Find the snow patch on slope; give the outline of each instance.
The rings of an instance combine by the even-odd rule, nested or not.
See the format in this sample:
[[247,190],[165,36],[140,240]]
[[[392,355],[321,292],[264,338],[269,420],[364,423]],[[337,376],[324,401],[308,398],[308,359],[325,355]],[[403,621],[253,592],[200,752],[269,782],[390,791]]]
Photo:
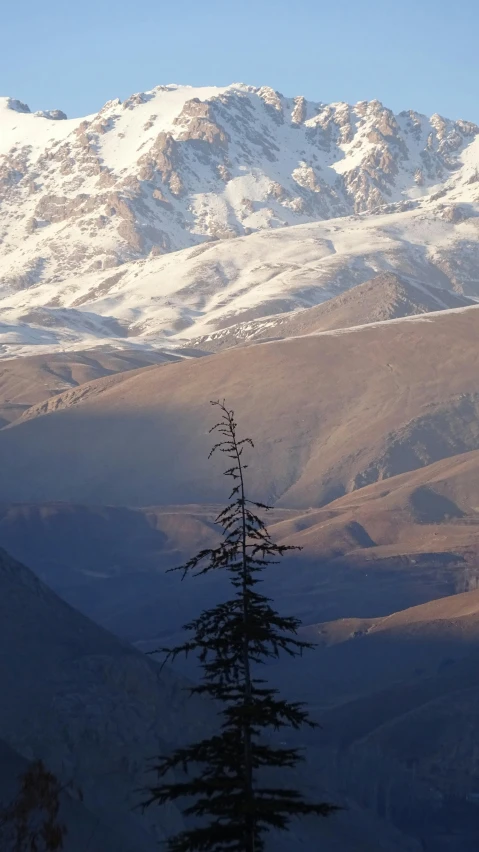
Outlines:
[[0,348],[4,357],[42,351],[109,345],[120,347],[173,348],[240,322],[254,321],[275,314],[315,306],[383,272],[395,272],[421,283],[479,299],[479,243],[477,239],[479,216],[455,223],[444,219],[440,214],[426,216],[419,211],[376,216],[358,216],[267,232],[187,249],[161,257],[124,264],[119,270],[93,273],[62,282],[40,283],[24,290],[5,289],[1,301]]

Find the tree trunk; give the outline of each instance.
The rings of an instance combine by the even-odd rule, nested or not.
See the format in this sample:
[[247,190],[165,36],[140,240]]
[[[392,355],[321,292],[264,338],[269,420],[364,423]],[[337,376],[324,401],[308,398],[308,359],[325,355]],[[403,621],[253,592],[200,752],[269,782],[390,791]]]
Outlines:
[[251,727],[248,716],[251,699],[251,680],[248,637],[247,633],[248,611],[247,561],[246,552],[247,538],[246,529],[245,496],[243,470],[239,451],[236,446],[236,452],[239,470],[242,513],[242,588],[244,632],[243,639],[244,692],[244,704],[245,712],[243,728],[244,758],[245,802],[247,809],[247,816],[245,822],[245,852],[255,852],[255,827],[253,815],[253,777],[251,731]]

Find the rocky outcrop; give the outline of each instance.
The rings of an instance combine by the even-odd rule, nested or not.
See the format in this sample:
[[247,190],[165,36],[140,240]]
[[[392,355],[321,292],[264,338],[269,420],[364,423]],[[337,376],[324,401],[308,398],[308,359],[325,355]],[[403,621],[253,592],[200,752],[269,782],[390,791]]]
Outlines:
[[138,161],[140,168],[138,175],[141,180],[154,181],[156,176],[165,184],[174,196],[179,196],[184,188],[178,170],[180,165],[179,146],[171,133],[160,132],[148,153],[142,156]]
[[31,111],[28,105],[16,99],[7,98],[7,108],[14,111],[21,113],[30,113]]
[[203,103],[197,98],[186,102],[179,116],[174,120],[174,124],[185,128],[180,133],[178,138],[182,141],[200,141],[226,148],[228,141],[228,136],[224,129],[216,122],[211,104]]
[[61,110],[56,109],[54,110],[43,110],[35,112],[35,115],[41,117],[46,118],[52,120],[67,120],[67,115]]
[[291,114],[291,120],[293,124],[302,124],[305,120],[307,116],[307,106],[306,101],[304,97],[301,96],[294,99],[294,108]]

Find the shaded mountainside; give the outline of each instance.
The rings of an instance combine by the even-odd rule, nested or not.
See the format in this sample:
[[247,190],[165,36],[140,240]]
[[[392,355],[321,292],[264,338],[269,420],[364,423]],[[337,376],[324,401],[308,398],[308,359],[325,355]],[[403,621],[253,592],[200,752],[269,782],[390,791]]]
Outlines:
[[[398,609],[476,587],[479,579],[478,451],[447,459],[359,490],[318,509],[273,509],[265,518],[276,541],[302,547],[302,551],[275,568],[268,581],[270,591],[280,605],[298,615],[307,624],[347,616],[387,615]],[[219,531],[213,526],[218,506],[164,506],[139,509],[58,503],[3,504],[0,508],[0,543],[20,559],[31,564],[37,573],[75,606],[116,633],[147,648],[161,636],[172,635],[194,615],[195,607],[208,605],[224,591],[217,578],[209,577],[195,589],[195,595],[178,595],[177,576],[165,573],[166,569],[182,563],[201,548],[215,545]],[[157,625],[160,609],[163,623]]]
[[[315,700],[325,706],[363,700],[391,688],[399,694],[398,686],[407,683],[416,684],[418,695],[421,678],[432,679],[441,674],[446,688],[468,688],[467,675],[469,657],[471,667],[479,652],[479,591],[476,590],[449,596],[385,616],[358,619],[346,618],[304,627],[301,632],[310,639],[318,642],[322,650],[303,665],[313,667],[322,687]],[[369,731],[379,726],[382,711],[378,700],[375,710],[370,709],[370,716],[357,725],[369,726]],[[354,740],[356,735],[351,727],[341,727],[339,720],[333,727],[346,740]],[[459,675],[453,666],[461,661]],[[398,702],[397,709],[398,714],[405,712]],[[387,712],[392,713],[394,708],[389,704]]]
[[308,627],[303,632],[305,637],[320,643],[320,650],[296,666],[286,664],[276,675],[286,680],[302,698],[315,704],[323,726],[322,741],[330,754],[322,754],[332,778],[354,788],[356,801],[375,810],[399,826],[420,838],[427,852],[438,850],[473,850],[478,839],[477,807],[472,798],[477,792],[479,769],[477,763],[479,706],[476,674],[479,657],[479,595],[478,590],[435,601],[381,618],[347,619]]
[[[10,801],[15,792],[15,776],[24,770],[27,761],[39,757],[65,782],[74,782],[83,792],[82,804],[65,792],[60,813],[70,829],[64,852],[97,852],[153,852],[159,841],[180,828],[183,820],[174,806],[154,810],[142,816],[131,808],[139,799],[137,788],[148,781],[144,771],[150,757],[209,730],[212,707],[188,696],[184,680],[113,637],[64,603],[27,569],[0,550],[0,644],[10,652],[0,659],[0,681],[2,685],[2,702],[0,710],[0,802]],[[367,852],[374,837],[379,852],[415,852],[417,845],[385,822],[354,804],[333,822],[295,826],[288,838],[272,838],[270,849],[299,849],[319,839],[335,852]],[[327,780],[322,774],[306,785],[314,796]],[[332,792],[333,797],[345,802],[345,793]],[[299,784],[306,784],[305,774],[299,774]]]
[[[60,798],[59,821],[68,828],[63,847],[64,852],[114,852],[134,852],[138,847],[133,836],[129,841],[115,828],[86,808],[76,791],[65,789]],[[26,772],[31,762],[0,739],[0,808],[8,807],[18,794],[20,777]],[[158,847],[152,837],[150,843],[146,837],[140,839],[141,848],[153,852]],[[5,838],[1,828],[0,837]]]
[[4,425],[17,419],[30,407],[66,390],[107,375],[114,374],[158,363],[170,363],[178,359],[173,353],[164,353],[160,351],[146,351],[125,350],[115,351],[97,349],[91,352],[51,353],[41,356],[33,356],[2,361],[0,367],[0,424]]
[[30,571],[0,551],[0,627],[2,648],[9,650],[0,659],[0,681],[3,687],[0,713],[0,737],[29,760],[39,757],[64,781],[74,780],[83,790],[84,804],[101,824],[110,825],[112,834],[120,832],[123,845],[112,848],[126,850],[155,848],[155,841],[182,823],[176,809],[150,815],[145,819],[130,811],[136,800],[134,790],[145,783],[147,759],[158,751],[195,734],[207,720],[207,711],[193,701],[188,702],[181,679],[165,669],[161,673],[153,662],[118,640],[68,606],[33,575]]
[[226,396],[238,414],[244,433],[253,435],[261,451],[250,471],[250,488],[258,499],[288,508],[320,506],[363,485],[426,466],[439,459],[479,448],[477,425],[479,307],[472,307],[309,336],[263,343],[224,352],[214,356],[107,377],[58,395],[46,403],[30,409],[25,417],[0,431],[1,499],[9,501],[62,500],[93,504],[142,505],[222,501],[225,489],[214,462],[208,462],[211,411],[207,400]]

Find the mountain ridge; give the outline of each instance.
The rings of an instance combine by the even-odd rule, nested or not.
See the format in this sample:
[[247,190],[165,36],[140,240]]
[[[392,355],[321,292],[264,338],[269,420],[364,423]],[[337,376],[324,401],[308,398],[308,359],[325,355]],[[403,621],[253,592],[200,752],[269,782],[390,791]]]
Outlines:
[[423,314],[475,305],[475,301],[452,291],[419,283],[392,272],[384,272],[365,282],[357,285],[311,308],[306,308],[249,322],[233,325],[189,341],[189,350],[193,347],[210,352],[216,352],[240,343],[249,343],[270,339],[276,339],[313,334],[317,334]]
[[[330,104],[285,97],[270,88],[236,84],[222,88],[165,86],[106,103],[97,114],[81,119],[65,119],[55,111],[32,115],[23,104],[0,98],[0,200],[2,204],[0,279],[0,356],[97,345],[114,340],[145,346],[172,345],[223,325],[316,304],[384,270],[414,275],[419,281],[479,297],[477,277],[477,215],[479,211],[479,127],[469,122],[426,117],[412,111],[395,115],[378,101]],[[278,258],[277,232],[284,244]]]

